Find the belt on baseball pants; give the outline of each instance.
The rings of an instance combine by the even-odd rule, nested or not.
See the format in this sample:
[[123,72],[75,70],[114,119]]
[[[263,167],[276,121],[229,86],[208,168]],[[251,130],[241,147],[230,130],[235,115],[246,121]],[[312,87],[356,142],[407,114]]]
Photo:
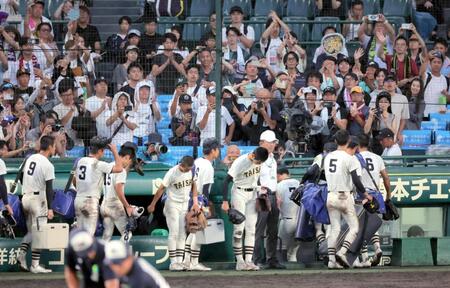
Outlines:
[[255,188],[250,188],[236,187],[237,189],[248,192],[251,192],[255,190]]
[[281,219],[286,220],[291,220],[294,218],[288,217],[284,217]]

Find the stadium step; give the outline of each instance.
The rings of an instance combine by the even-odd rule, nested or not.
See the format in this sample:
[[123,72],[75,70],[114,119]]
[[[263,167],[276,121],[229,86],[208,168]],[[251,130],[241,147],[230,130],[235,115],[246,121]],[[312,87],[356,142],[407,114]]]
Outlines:
[[93,17],[102,16],[107,16],[116,15],[120,17],[124,15],[130,16],[131,17],[136,16],[140,14],[140,8],[138,7],[92,7],[91,10],[92,15],[96,15]]
[[396,266],[434,266],[432,251],[431,242],[431,238],[423,237],[413,237],[411,238],[397,238],[393,239],[393,249],[392,260],[391,265]]
[[432,238],[431,241],[433,256],[435,266],[436,265],[450,265],[450,237],[442,237],[438,238]]
[[101,0],[97,0],[93,1],[93,8],[100,7],[139,7],[139,1],[135,0],[123,0],[119,1]]

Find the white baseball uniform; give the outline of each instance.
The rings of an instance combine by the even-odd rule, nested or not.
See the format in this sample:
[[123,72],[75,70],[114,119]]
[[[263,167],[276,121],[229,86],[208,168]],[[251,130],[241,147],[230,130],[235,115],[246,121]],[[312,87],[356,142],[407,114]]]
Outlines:
[[349,226],[349,231],[342,246],[344,252],[346,252],[356,237],[359,229],[358,219],[356,215],[354,204],[354,199],[351,193],[353,186],[351,172],[356,170],[360,177],[360,163],[355,157],[342,150],[337,150],[328,154],[325,159],[325,174],[327,182],[328,191],[327,208],[329,213],[331,229],[330,235],[328,239],[328,253],[331,261],[335,262],[336,246],[336,242],[341,230],[341,215]]
[[169,254],[171,263],[181,263],[184,253],[186,235],[185,218],[188,208],[189,196],[192,186],[193,175],[192,171],[185,172],[181,172],[178,165],[168,170],[163,179],[162,184],[166,189],[167,199],[163,210],[169,230],[168,243]]
[[261,170],[261,165],[256,165],[248,158],[249,154],[244,154],[237,158],[232,164],[227,174],[233,178],[233,184],[231,194],[231,203],[233,208],[244,214],[246,218],[244,222],[237,225],[233,225],[233,247],[235,255],[238,261],[244,261],[242,247],[242,238],[245,229],[245,240],[244,238],[245,254],[244,252],[246,262],[251,262],[252,258],[255,241],[255,234],[257,218],[256,202],[258,181]]
[[110,173],[105,175],[104,182],[104,195],[102,203],[100,207],[100,212],[102,216],[104,229],[103,236],[103,240],[110,241],[114,230],[114,225],[122,235],[124,235],[127,223],[127,215],[124,207],[122,203],[118,197],[116,190],[116,185],[126,183],[127,173],[124,168],[123,171],[119,173]]
[[293,262],[297,262],[296,256],[299,246],[299,242],[295,241],[296,224],[297,214],[300,207],[290,200],[291,193],[301,184],[298,180],[294,179],[285,179],[278,183],[277,188],[277,194],[281,201],[280,212],[280,216],[279,235],[281,239],[283,248],[287,250],[287,257],[288,261]]
[[75,200],[75,210],[78,227],[87,230],[91,235],[95,235],[99,212],[99,201],[104,183],[104,178],[105,174],[110,174],[115,164],[98,160],[92,157],[84,157],[78,160],[75,176],[77,193]]
[[[32,226],[37,224],[37,220],[41,224],[47,223],[47,217],[48,211],[46,193],[46,181],[53,180],[55,179],[54,167],[47,157],[46,157],[38,153],[32,155],[27,159],[23,170],[22,191],[22,199],[23,211],[26,217],[27,233],[23,239],[21,245],[21,250],[26,253],[29,246],[32,245]],[[33,261],[39,262],[40,253],[39,250],[33,249],[32,257]]]
[[[203,185],[214,184],[214,170],[212,162],[202,157],[196,159],[194,163],[195,170],[194,175],[194,180],[198,191],[198,195],[203,194]],[[198,259],[200,254],[201,245],[196,242],[195,234],[190,233],[186,239],[185,252],[185,257],[184,261],[186,262],[190,261],[194,265],[198,263]],[[202,203],[199,203],[200,206]]]

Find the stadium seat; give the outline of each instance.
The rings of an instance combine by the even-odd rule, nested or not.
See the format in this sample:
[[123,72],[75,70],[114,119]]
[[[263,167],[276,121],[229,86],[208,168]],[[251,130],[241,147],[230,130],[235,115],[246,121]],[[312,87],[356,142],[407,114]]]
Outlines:
[[435,120],[441,122],[450,122],[450,113],[444,113],[446,114],[438,113],[430,113],[429,117],[431,121]]
[[400,28],[402,24],[406,22],[405,18],[404,17],[394,16],[388,16],[386,17],[389,22],[393,27],[395,32],[398,33]]
[[[341,29],[339,24],[334,24],[330,22],[335,21],[339,21],[339,17],[316,17],[315,20],[314,18],[315,22],[313,25],[311,39],[313,41],[320,41],[322,38],[322,31],[328,26],[332,26],[336,27],[337,32],[340,33]],[[326,21],[328,23],[316,23],[319,22],[324,22]]]
[[308,17],[312,17],[315,5],[314,1],[312,0],[288,0],[285,15],[287,16]]
[[275,11],[281,18],[281,13],[282,13],[281,9],[280,2],[279,0],[259,0],[255,2],[254,14],[255,17],[262,16],[267,16],[270,12],[271,10]]
[[249,0],[224,0],[222,9],[223,13],[224,16],[228,16],[230,8],[234,6],[239,6],[242,8],[245,17],[248,17],[253,14],[252,13],[251,1]]
[[169,129],[169,126],[171,122],[171,119],[167,116],[169,115],[165,115],[164,114],[163,119],[161,119],[157,124],[158,131],[160,129]]
[[67,150],[66,153],[66,157],[71,158],[77,158],[82,157],[84,156],[84,152],[85,148],[81,146],[74,146],[71,150]]
[[253,23],[250,25],[254,28],[255,36],[255,44],[259,44],[259,40],[262,34],[265,30],[265,22],[267,20],[267,16],[260,16],[256,17],[252,17],[251,16],[250,21],[263,21],[264,23]]
[[411,0],[385,0],[384,3],[383,10],[383,14],[386,16],[393,16],[410,17],[412,14],[412,7]]
[[171,165],[176,165],[180,160],[183,156],[192,156],[193,154],[193,147],[191,146],[168,146],[168,152],[165,154],[161,154],[160,157],[160,161]]
[[158,33],[162,35],[166,33],[174,24],[179,19],[176,17],[161,17],[158,19],[157,32]]
[[191,0],[191,3],[189,15],[191,17],[209,17],[211,14],[213,10],[213,4],[216,2],[209,0]]
[[183,39],[189,41],[199,41],[204,33],[204,32],[206,28],[206,23],[195,23],[199,21],[204,21],[208,22],[210,18],[206,17],[189,17],[185,20],[188,22],[194,22],[192,23],[186,23],[184,24],[183,33]]
[[404,141],[402,149],[425,149],[428,147],[427,146],[431,145],[432,140],[431,135],[432,137],[432,132],[429,130],[405,130],[403,131]]
[[421,124],[421,130],[430,130],[434,131],[441,130],[445,130],[446,128],[446,122],[438,121],[435,119],[431,121],[422,121]]
[[161,105],[162,102],[169,103],[170,101],[173,97],[173,95],[167,94],[161,94],[163,95],[158,95],[157,97],[158,103],[160,103]]
[[378,0],[363,0],[364,6],[364,15],[374,14],[378,14],[380,11],[380,1]]
[[300,21],[307,20],[307,18],[305,17],[284,17],[283,20],[291,29],[297,36],[300,43],[303,41],[309,41],[310,37],[310,25],[306,23],[297,23]]
[[435,144],[442,145],[450,145],[450,131],[436,131],[435,134]]

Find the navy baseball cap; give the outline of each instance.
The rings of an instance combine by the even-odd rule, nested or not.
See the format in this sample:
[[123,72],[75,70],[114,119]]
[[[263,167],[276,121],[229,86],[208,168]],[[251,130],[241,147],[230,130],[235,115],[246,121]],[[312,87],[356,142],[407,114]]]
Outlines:
[[179,99],[179,103],[182,104],[189,104],[193,102],[192,99],[192,97],[188,94],[182,94]]
[[327,93],[336,94],[336,89],[332,86],[328,86],[323,90],[322,94],[325,95]]
[[96,79],[94,83],[94,85],[96,85],[102,82],[106,84],[108,84],[108,83],[105,77],[102,76],[97,78]]
[[187,81],[188,80],[184,77],[181,77],[177,79],[176,82],[175,86],[177,87],[180,86],[187,84],[188,84]]
[[241,7],[239,6],[235,6],[231,7],[231,8],[229,12],[230,15],[234,13],[234,12],[238,12],[242,14],[244,14],[244,13]]
[[394,74],[390,74],[386,76],[385,81],[385,82],[392,81],[396,82],[397,80],[395,75]]
[[14,85],[8,82],[4,82],[0,87],[0,90],[1,92],[9,89],[14,89]]
[[70,246],[74,251],[78,257],[82,258],[86,258],[90,252],[95,251],[96,249],[97,244],[96,243],[96,239],[90,235],[87,231],[80,229],[76,229],[71,231],[69,239],[69,244]]
[[388,128],[386,128],[382,129],[379,133],[379,134],[377,138],[378,140],[382,140],[386,138],[394,138],[395,135],[393,131]]
[[105,258],[104,262],[108,265],[113,264],[119,265],[125,260],[132,255],[132,249],[130,245],[129,247],[129,244],[119,240],[112,240],[105,245]]

